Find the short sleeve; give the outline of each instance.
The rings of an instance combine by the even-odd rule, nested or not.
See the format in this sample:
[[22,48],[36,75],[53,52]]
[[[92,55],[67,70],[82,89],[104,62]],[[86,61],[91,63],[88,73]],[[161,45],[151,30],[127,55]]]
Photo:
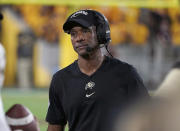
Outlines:
[[49,105],[46,117],[46,121],[51,124],[60,125],[65,125],[67,122],[65,115],[65,113],[63,109],[62,104],[60,100],[61,97],[57,94],[63,94],[57,91],[61,91],[56,89],[59,88],[60,88],[61,84],[60,86],[59,79],[57,82],[57,80],[54,75],[50,85],[49,94]]
[[128,95],[130,100],[135,100],[135,99],[139,100],[143,100],[143,99],[145,100],[150,98],[150,97],[146,88],[144,85],[143,81],[139,75],[134,67],[132,67],[131,66],[130,71],[127,76],[128,82]]

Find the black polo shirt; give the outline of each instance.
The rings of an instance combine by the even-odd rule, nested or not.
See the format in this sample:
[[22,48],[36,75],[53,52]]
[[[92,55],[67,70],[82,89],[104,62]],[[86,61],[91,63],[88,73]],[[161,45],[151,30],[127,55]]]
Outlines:
[[141,79],[134,68],[130,65],[117,59],[106,57],[102,64],[95,73],[89,76],[81,72],[76,61],[69,66],[55,73],[51,82],[49,93],[49,102],[50,102],[46,118],[47,122],[51,124],[64,125],[68,122],[69,127],[69,131],[107,131],[111,130],[118,114],[122,112],[127,106],[133,102],[138,99],[142,99],[149,96],[146,89],[143,84]]

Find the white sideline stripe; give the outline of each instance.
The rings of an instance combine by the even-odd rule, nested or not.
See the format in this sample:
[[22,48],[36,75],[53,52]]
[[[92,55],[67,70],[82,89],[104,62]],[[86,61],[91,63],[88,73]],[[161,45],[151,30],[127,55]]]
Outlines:
[[34,120],[34,118],[32,114],[29,114],[29,115],[23,118],[13,118],[6,116],[7,123],[10,125],[15,126],[21,126],[26,125],[30,123]]

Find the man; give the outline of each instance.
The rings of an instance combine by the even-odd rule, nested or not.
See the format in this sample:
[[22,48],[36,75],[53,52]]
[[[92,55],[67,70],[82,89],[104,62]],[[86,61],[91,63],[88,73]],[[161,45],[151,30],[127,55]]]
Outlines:
[[76,12],[69,16],[67,20],[63,26],[65,32],[71,35],[71,41],[74,49],[78,55],[78,59],[73,63],[67,67],[61,70],[54,74],[51,84],[49,92],[49,102],[50,102],[46,119],[49,124],[48,127],[48,131],[63,131],[66,124],[68,121],[69,131],[112,131],[113,125],[115,121],[117,114],[121,113],[129,104],[135,102],[139,98],[149,97],[147,91],[144,86],[139,76],[136,72],[134,68],[130,65],[113,58],[108,57],[103,55],[100,48],[104,46],[107,47],[108,43],[111,42],[109,25],[107,19],[103,15],[96,11],[92,10],[81,10]]
[[17,69],[17,73],[18,87],[25,90],[28,89],[32,88],[32,74],[33,54],[33,47],[35,42],[35,38],[33,32],[23,31],[18,34],[18,45],[17,52],[18,56]]
[[[0,42],[0,88],[2,87],[4,79],[4,75],[5,63],[6,63],[5,58],[5,51],[2,45],[1,44]],[[10,131],[10,130],[6,122],[4,114],[3,106],[1,98],[1,94],[0,96],[0,130],[3,131]],[[3,16],[0,12],[0,22],[3,18]],[[1,93],[1,89],[0,91]]]

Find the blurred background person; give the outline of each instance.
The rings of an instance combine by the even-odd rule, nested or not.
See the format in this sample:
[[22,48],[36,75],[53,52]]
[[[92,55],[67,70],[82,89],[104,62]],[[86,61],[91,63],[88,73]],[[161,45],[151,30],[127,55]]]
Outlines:
[[130,109],[126,112],[125,112],[123,117],[119,118],[119,122],[118,120],[115,127],[115,131],[179,131],[180,129],[179,121],[180,119],[180,104],[175,103],[168,101],[164,99],[154,98],[152,101],[141,104],[138,104]]
[[[180,105],[179,101],[180,95],[180,79],[179,81],[180,75],[180,61],[178,61],[173,64],[172,68],[166,76],[158,88],[153,94],[153,99],[150,101],[142,104],[138,103],[131,108],[126,112],[124,113],[124,117],[118,119],[120,120],[116,123],[115,130],[118,131],[169,131],[179,131],[180,129],[179,120],[180,122]],[[122,118],[125,118],[125,122],[124,119]]]
[[33,69],[33,52],[35,40],[35,37],[33,33],[29,31],[30,32],[20,32],[18,36],[18,47],[17,51],[18,57],[17,68],[17,73],[18,87],[22,89],[28,89],[32,88],[33,80],[33,73],[32,75]]
[[[1,43],[0,44],[0,93],[1,93],[1,89],[3,85],[4,77],[5,63],[6,65],[5,54],[5,50]],[[6,122],[4,114],[3,105],[1,98],[1,94],[0,95],[0,130],[3,131],[10,131],[10,130]],[[0,23],[3,18],[3,16],[0,11]]]
[[149,85],[157,87],[158,83],[158,82],[162,80],[164,75],[165,75],[165,70],[167,70],[167,67],[163,68],[160,67],[164,66],[168,66],[167,65],[166,63],[170,61],[172,57],[172,50],[171,29],[171,20],[169,15],[168,14],[168,10],[164,9],[150,9],[148,13],[148,19],[147,26],[149,30],[148,45],[149,51],[148,49],[149,57],[149,62],[150,60],[149,67],[149,73],[148,73],[151,78],[150,77]]

